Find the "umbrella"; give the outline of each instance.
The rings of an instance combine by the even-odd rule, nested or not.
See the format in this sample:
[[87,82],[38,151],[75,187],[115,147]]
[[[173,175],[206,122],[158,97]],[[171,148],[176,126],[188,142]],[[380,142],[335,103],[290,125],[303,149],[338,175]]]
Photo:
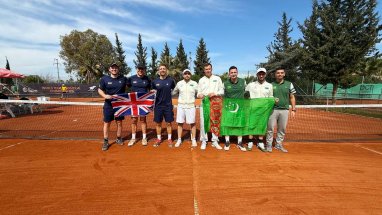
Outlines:
[[25,76],[21,74],[17,73],[13,71],[2,68],[0,68],[0,78],[25,78]]

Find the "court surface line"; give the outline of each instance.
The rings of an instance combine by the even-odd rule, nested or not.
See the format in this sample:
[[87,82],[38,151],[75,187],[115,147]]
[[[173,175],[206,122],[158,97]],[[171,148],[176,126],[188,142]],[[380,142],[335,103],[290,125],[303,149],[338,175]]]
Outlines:
[[194,153],[196,152],[193,152],[194,148],[192,146],[190,150],[191,151],[192,167],[193,183],[193,188],[194,204],[194,215],[199,215],[199,210],[197,197],[198,193],[197,180],[196,182],[195,169],[194,171],[196,159]]
[[366,147],[361,146],[357,144],[356,146],[357,146],[364,149],[378,154],[382,155],[382,152],[377,151]]
[[22,141],[8,146],[1,148],[0,147],[0,151],[13,147],[21,144],[25,142],[27,142],[27,139],[26,141]]

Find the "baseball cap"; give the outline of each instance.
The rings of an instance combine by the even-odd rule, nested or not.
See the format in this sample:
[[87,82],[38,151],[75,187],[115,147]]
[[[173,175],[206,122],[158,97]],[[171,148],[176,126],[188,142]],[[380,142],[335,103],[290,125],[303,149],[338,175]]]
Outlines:
[[257,73],[262,72],[267,73],[266,69],[264,68],[259,68],[257,71]]
[[119,64],[117,62],[113,62],[110,66],[110,67],[115,66],[117,66],[119,69]]
[[135,67],[138,69],[146,69],[146,65],[141,63],[140,63]]
[[183,70],[182,74],[186,74],[184,73],[188,72],[191,74],[192,74],[191,70],[187,69]]

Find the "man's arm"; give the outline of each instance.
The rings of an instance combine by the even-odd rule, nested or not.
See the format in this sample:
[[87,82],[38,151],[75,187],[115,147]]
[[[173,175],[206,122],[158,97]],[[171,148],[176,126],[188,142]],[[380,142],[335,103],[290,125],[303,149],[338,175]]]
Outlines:
[[102,89],[98,88],[98,94],[102,97],[106,99],[111,99],[111,96],[105,93]]

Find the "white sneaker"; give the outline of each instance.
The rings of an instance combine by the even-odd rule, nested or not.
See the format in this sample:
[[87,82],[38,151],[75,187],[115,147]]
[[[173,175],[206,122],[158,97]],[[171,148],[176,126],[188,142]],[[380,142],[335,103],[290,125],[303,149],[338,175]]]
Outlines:
[[230,142],[228,141],[226,141],[224,148],[225,151],[228,151],[230,148]]
[[249,151],[251,151],[253,147],[253,142],[248,142],[247,149]]
[[175,147],[179,147],[180,146],[182,142],[181,139],[178,139],[175,145]]
[[223,149],[222,148],[218,143],[217,141],[213,141],[212,144],[212,146],[219,150]]
[[192,140],[192,144],[191,147],[197,147],[197,143],[196,140]]
[[201,149],[200,147],[201,150],[205,150],[207,145],[207,142],[205,141],[203,141],[201,145]]
[[263,152],[267,151],[266,150],[263,142],[258,142],[257,147]]
[[131,139],[128,144],[129,147],[133,146],[135,144],[136,140],[137,139]]
[[241,144],[243,143],[238,143],[237,145],[237,149],[238,147],[241,151],[246,152],[247,151],[246,148]]

